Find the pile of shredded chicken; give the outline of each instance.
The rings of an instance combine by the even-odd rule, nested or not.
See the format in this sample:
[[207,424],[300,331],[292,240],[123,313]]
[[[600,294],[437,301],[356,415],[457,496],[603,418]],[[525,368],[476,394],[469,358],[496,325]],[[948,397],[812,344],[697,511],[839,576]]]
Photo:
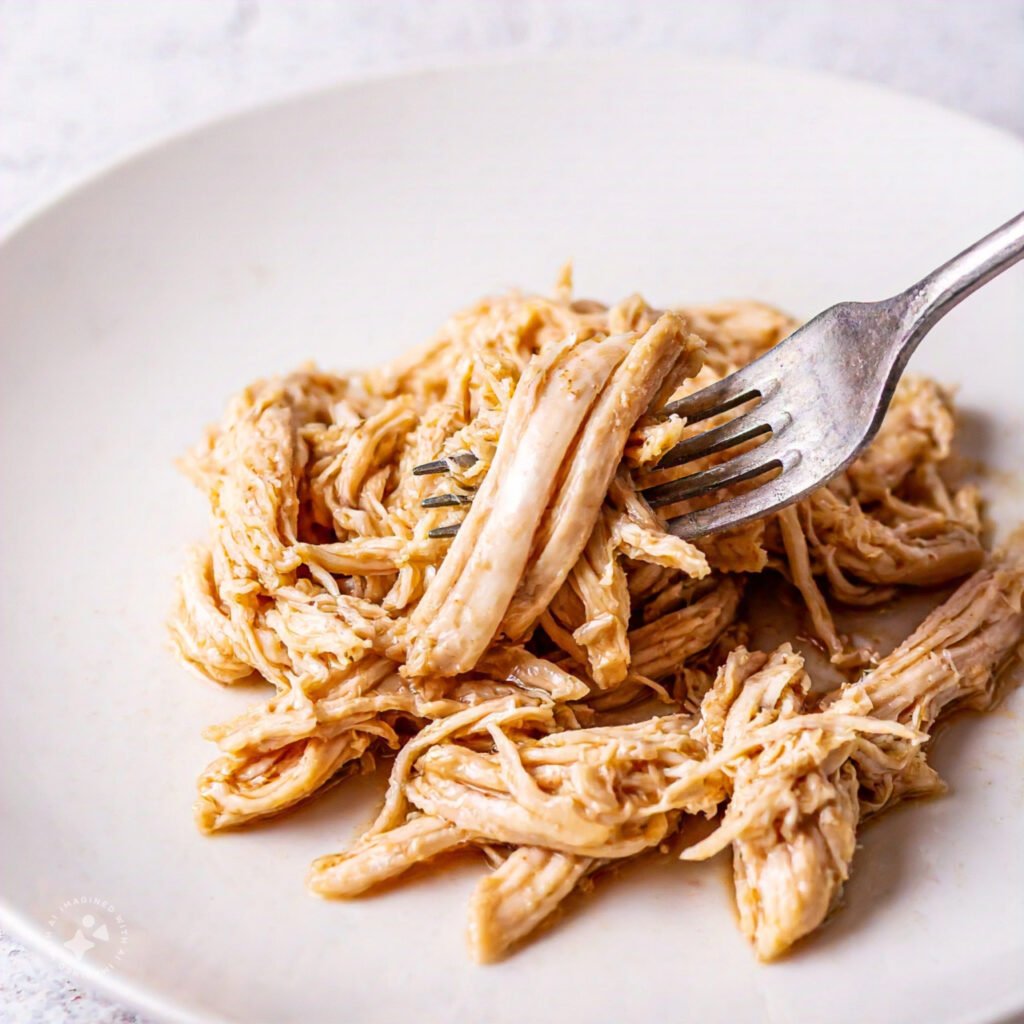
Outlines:
[[[789,334],[795,323],[770,307],[748,302],[658,312],[635,295],[612,307],[573,299],[567,273],[553,298],[510,295],[484,301],[455,316],[430,344],[378,370],[335,376],[309,368],[247,387],[182,465],[209,500],[213,538],[189,554],[170,624],[175,648],[188,667],[222,684],[261,677],[276,692],[207,735],[221,750],[198,780],[197,825],[208,833],[276,815],[393,752],[386,801],[374,824],[349,848],[314,861],[307,886],[322,896],[352,897],[454,847],[477,847],[491,866],[470,900],[469,943],[477,960],[492,961],[538,926],[589,874],[667,842],[690,816],[720,817],[716,831],[681,854],[698,861],[731,846],[741,927],[762,959],[774,958],[824,921],[849,875],[859,822],[904,798],[936,792],[943,785],[926,759],[930,731],[950,708],[990,704],[999,668],[1016,652],[1023,630],[1024,557],[1008,549],[991,557],[981,546],[978,494],[946,483],[954,420],[949,394],[927,379],[905,379],[873,444],[849,470],[796,506],[749,526],[688,544],[667,530],[667,518],[689,506],[653,512],[638,489],[708,464],[658,471],[655,465],[679,440],[707,427],[657,413],[666,402],[727,375]],[[848,681],[830,692],[813,687],[802,658],[789,643],[773,651],[749,650],[744,589],[753,574],[781,591],[795,588],[806,605],[807,628]],[[887,656],[854,646],[834,624],[834,608],[885,604],[902,590],[959,581],[959,588]],[[473,495],[465,508],[422,508],[421,500],[444,492]],[[417,464],[462,454],[446,475],[414,475]],[[462,520],[454,539],[430,537],[431,530]]]

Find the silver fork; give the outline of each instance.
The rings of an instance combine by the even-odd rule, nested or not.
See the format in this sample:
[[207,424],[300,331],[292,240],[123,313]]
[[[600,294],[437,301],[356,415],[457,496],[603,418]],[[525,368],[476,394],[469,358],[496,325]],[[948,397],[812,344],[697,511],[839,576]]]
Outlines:
[[[673,468],[761,437],[762,443],[707,469],[641,490],[653,508],[668,507],[746,481],[767,478],[747,492],[668,520],[669,531],[687,540],[740,525],[794,503],[826,483],[850,464],[876,434],[907,362],[925,335],[945,314],[974,291],[1024,257],[1024,217],[1021,213],[903,292],[880,302],[842,302],[822,312],[758,359],[724,379],[664,407],[662,415],[677,414],[691,424],[715,417],[738,407],[751,405],[730,421],[685,439],[665,455],[655,469]],[[452,462],[464,468],[476,460],[469,452],[414,467],[416,475],[450,472]],[[467,505],[473,498],[466,493],[426,498],[424,507]],[[432,530],[430,536],[454,536],[458,523]]]

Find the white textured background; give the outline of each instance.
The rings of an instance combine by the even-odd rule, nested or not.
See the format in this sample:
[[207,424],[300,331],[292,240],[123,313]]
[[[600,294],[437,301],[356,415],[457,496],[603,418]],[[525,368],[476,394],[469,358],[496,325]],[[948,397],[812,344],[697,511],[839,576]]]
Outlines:
[[[570,46],[669,51],[683,56],[723,54],[788,65],[831,70],[887,84],[978,116],[1024,136],[1024,0],[0,0],[0,231],[67,184],[156,137],[279,94],[320,85],[363,71],[501,52],[536,53]],[[76,1022],[119,1024],[144,1021],[129,1011],[80,990],[45,959],[0,936],[0,1024]]]

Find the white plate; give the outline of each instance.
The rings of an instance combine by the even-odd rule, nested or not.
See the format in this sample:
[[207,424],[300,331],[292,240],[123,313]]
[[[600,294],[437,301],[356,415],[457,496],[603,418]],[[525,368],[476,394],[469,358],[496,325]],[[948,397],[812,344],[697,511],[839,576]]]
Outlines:
[[[546,289],[564,258],[575,257],[580,292],[611,298],[639,288],[654,302],[760,295],[805,315],[840,299],[881,297],[903,286],[1017,211],[1024,193],[1024,146],[999,132],[922,103],[854,83],[742,65],[585,56],[570,60],[504,64],[370,81],[252,112],[156,148],[97,179],[25,225],[0,250],[2,329],[3,642],[0,795],[4,833],[3,924],[63,957],[90,899],[106,901],[93,917],[123,919],[79,963],[120,996],[173,1019],[268,1021],[655,1021],[985,1022],[1024,1008],[1022,694],[1004,712],[963,722],[940,741],[935,759],[953,788],[948,798],[905,808],[866,832],[842,913],[782,964],[759,967],[735,926],[725,869],[656,859],[603,882],[552,930],[498,967],[471,967],[462,942],[466,901],[479,867],[470,862],[359,902],[325,904],[303,892],[306,863],[348,841],[370,815],[375,785],[348,783],[273,825],[207,840],[195,833],[190,816],[194,776],[213,754],[200,727],[235,713],[253,696],[198,683],[171,660],[162,627],[183,545],[205,533],[204,508],[170,463],[244,382],[313,357],[332,367],[373,363],[427,337],[447,313],[478,294],[516,284]],[[1007,471],[1022,468],[1022,267],[967,301],[924,344],[915,365],[960,386],[969,448]],[[1000,521],[1024,518],[1019,480],[993,479]]]

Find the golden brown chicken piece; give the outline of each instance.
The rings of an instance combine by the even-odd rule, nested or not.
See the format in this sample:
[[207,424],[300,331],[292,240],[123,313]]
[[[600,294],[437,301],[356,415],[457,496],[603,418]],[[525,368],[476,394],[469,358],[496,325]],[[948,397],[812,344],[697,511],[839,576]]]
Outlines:
[[[1000,665],[1014,653],[1024,633],[1024,560],[1010,552],[963,584],[946,602],[929,615],[911,637],[858,682],[843,688],[817,708],[809,701],[802,659],[784,647],[771,656],[734,652],[702,704],[703,734],[713,754],[722,759],[733,748],[744,752],[725,769],[732,778],[732,796],[722,826],[712,837],[683,853],[689,859],[703,859],[732,843],[740,923],[762,959],[773,959],[819,925],[837,901],[854,855],[857,824],[863,815],[884,809],[899,799],[941,790],[941,783],[925,762],[924,744],[935,721],[951,706],[985,707],[991,698]],[[773,725],[795,727],[764,744],[757,737],[771,734]]]

